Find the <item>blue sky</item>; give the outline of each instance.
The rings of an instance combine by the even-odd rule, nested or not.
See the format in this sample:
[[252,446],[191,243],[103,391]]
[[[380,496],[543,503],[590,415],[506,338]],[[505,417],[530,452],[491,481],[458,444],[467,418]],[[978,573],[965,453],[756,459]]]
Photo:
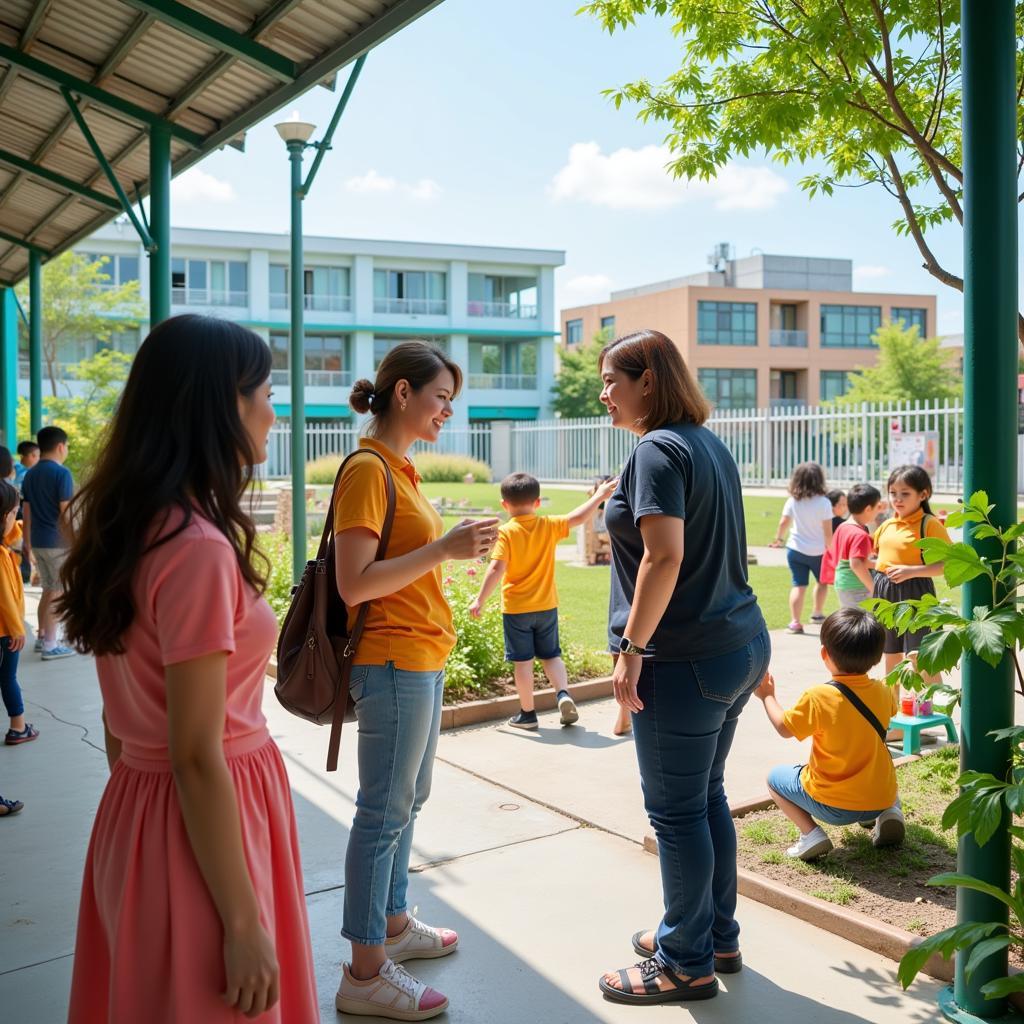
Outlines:
[[[896,237],[889,227],[898,214],[894,199],[874,188],[843,191],[835,197],[809,200],[796,184],[803,172],[758,158],[732,168],[713,185],[697,185],[682,195],[661,171],[663,128],[639,123],[628,108],[616,111],[600,90],[643,76],[658,80],[678,65],[678,50],[664,19],[652,19],[635,29],[609,37],[588,17],[575,15],[579,0],[448,0],[370,54],[346,114],[305,205],[305,232],[312,234],[541,247],[566,250],[566,266],[557,273],[559,306],[600,299],[613,289],[701,270],[714,243],[730,242],[741,257],[756,248],[767,252],[852,258],[856,288],[937,294],[940,334],[962,330],[962,299],[926,274],[912,240]],[[272,123],[290,116],[292,108],[324,129],[339,95],[319,88],[249,132],[245,154],[230,149],[213,155],[175,183],[173,217],[176,225],[279,231],[288,229],[288,160]],[[931,239],[939,261],[959,274],[962,264],[960,230],[949,227],[935,231]]]

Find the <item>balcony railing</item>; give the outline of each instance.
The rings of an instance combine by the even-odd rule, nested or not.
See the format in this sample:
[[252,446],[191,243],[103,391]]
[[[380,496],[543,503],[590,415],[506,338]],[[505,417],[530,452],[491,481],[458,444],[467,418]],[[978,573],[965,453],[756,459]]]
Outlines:
[[[304,295],[304,309],[314,311],[347,312],[351,310],[351,296],[319,295]],[[270,293],[270,309],[290,309],[290,295],[286,293]]]
[[797,398],[770,398],[770,407],[774,409],[797,408],[805,408],[808,404],[807,399]]
[[172,291],[172,304],[190,306],[218,306],[247,307],[249,302],[249,293],[245,291],[221,291],[209,289],[181,287],[174,287]]
[[379,313],[384,313],[414,315],[447,315],[447,300],[443,299],[375,297],[374,302],[374,312]]
[[806,348],[808,344],[807,332],[803,330],[785,329],[772,329],[770,332],[770,347],[791,347]]
[[[305,386],[310,387],[344,387],[352,385],[354,376],[352,371],[329,371],[307,370],[304,374]],[[282,387],[290,387],[291,379],[290,371],[286,370],[274,369],[271,375],[271,385]]]
[[537,374],[495,374],[477,373],[469,375],[469,384],[471,388],[480,389],[511,390],[536,390],[538,386]]
[[536,305],[525,305],[518,303],[495,301],[483,301],[469,300],[467,307],[468,316],[525,319],[533,319],[537,317],[538,309]]

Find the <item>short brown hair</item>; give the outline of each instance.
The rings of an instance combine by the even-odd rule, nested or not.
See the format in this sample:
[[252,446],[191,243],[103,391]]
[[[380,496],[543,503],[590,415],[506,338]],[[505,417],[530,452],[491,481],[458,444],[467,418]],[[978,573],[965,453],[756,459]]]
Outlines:
[[540,485],[537,479],[527,473],[513,473],[503,479],[500,486],[501,500],[515,505],[536,502],[540,497]]
[[364,379],[356,380],[349,398],[349,406],[359,414],[371,413],[373,417],[369,432],[376,433],[390,412],[396,384],[404,378],[416,393],[434,380],[443,370],[448,370],[454,378],[453,398],[461,391],[463,376],[460,367],[434,345],[419,340],[400,343],[387,352],[380,364],[374,382]]
[[799,464],[793,469],[788,487],[789,494],[796,500],[802,500],[826,494],[826,488],[824,471],[819,463],[808,461]]
[[599,358],[599,368],[606,361],[636,381],[646,371],[650,371],[653,379],[651,403],[649,411],[639,422],[645,433],[669,424],[684,422],[702,425],[710,416],[710,405],[683,359],[678,347],[665,335],[655,330],[643,329],[617,339],[603,348]]
[[882,657],[885,638],[885,632],[881,624],[868,612],[860,608],[850,607],[835,612],[827,617],[820,630],[820,642],[835,665],[842,673],[861,674],[868,672]]

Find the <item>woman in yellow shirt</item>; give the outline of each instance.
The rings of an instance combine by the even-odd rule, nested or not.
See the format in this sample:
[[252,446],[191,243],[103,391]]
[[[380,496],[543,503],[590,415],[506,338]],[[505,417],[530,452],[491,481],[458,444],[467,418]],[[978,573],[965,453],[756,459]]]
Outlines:
[[[462,371],[437,348],[419,341],[397,345],[382,360],[374,382],[357,380],[349,399],[352,410],[372,417],[359,447],[367,452],[352,459],[342,475],[334,501],[337,588],[353,619],[359,604],[370,602],[362,639],[354,657],[350,693],[358,723],[359,784],[355,817],[346,851],[343,935],[352,942],[352,964],[344,964],[336,1004],[338,1011],[411,1021],[435,1017],[448,1007],[448,999],[397,966],[406,959],[443,957],[458,948],[456,932],[427,926],[408,913],[406,896],[414,822],[428,795],[441,715],[445,664],[455,642],[451,612],[442,589],[441,562],[485,556],[496,542],[498,519],[465,520],[442,537],[442,520],[419,489],[420,478],[406,453],[415,442],[436,443],[462,384]],[[386,513],[386,462],[397,492],[394,521],[384,558],[375,560]]]

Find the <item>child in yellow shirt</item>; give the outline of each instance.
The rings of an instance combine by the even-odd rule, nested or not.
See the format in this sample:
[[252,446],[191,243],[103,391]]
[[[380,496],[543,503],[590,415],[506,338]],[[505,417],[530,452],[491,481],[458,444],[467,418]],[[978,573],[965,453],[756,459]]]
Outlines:
[[783,738],[812,739],[811,757],[807,766],[777,766],[768,776],[769,791],[778,808],[800,829],[800,840],[786,851],[789,857],[809,861],[830,852],[832,842],[817,822],[833,825],[861,824],[871,828],[874,847],[897,845],[904,839],[905,825],[897,799],[897,780],[891,756],[884,740],[890,719],[891,701],[888,685],[866,675],[880,660],[885,637],[883,626],[867,612],[853,607],[839,610],[828,617],[821,628],[822,659],[832,678],[829,682],[806,689],[793,708],[784,712],[775,696],[773,679],[768,673],[755,691],[777,731]]
[[468,610],[476,618],[498,583],[502,581],[502,605],[506,661],[513,662],[515,683],[522,710],[507,723],[519,729],[536,730],[538,725],[534,704],[533,661],[540,658],[546,677],[556,691],[562,725],[570,725],[578,721],[578,712],[568,690],[567,674],[559,643],[555,558],[557,544],[574,528],[589,520],[617,487],[617,478],[603,482],[589,499],[566,516],[538,516],[540,485],[534,477],[519,472],[506,477],[501,484],[502,504],[510,518],[502,525],[479,594]]
[[6,734],[4,743],[11,746],[33,741],[39,734],[35,727],[25,721],[23,700],[17,677],[19,654],[25,644],[24,611],[24,592],[19,556],[11,549],[21,538],[21,525],[15,521],[20,498],[13,484],[0,480],[0,534],[4,538],[0,550],[0,694],[10,719],[10,727]]

